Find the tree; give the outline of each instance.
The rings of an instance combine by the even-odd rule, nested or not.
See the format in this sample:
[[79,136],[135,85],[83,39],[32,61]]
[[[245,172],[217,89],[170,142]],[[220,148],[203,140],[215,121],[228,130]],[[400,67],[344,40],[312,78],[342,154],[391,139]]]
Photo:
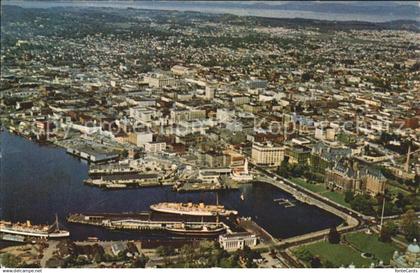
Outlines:
[[234,268],[239,267],[238,263],[237,262],[233,257],[228,257],[230,258],[222,258],[219,263],[219,266],[223,268]]
[[334,244],[339,244],[340,242],[341,237],[337,230],[335,226],[333,227],[331,227],[328,235],[328,239],[329,243]]
[[148,258],[143,254],[142,254],[134,260],[132,264],[132,267],[137,268],[145,268],[146,264],[147,264]]
[[397,201],[396,199],[395,204],[398,208],[403,209],[404,209],[406,205],[410,204],[410,202],[400,191],[397,196]]
[[354,198],[354,193],[351,191],[346,191],[345,194],[345,201],[346,203],[350,203]]
[[314,268],[320,268],[322,266],[321,261],[319,257],[315,256],[314,258],[313,256],[310,262],[311,267]]
[[281,164],[278,168],[278,174],[285,177],[288,177],[290,172],[289,167],[287,160],[283,160],[281,163]]
[[420,240],[420,233],[419,224],[417,223],[411,223],[407,228],[407,232],[406,236],[405,236],[407,240],[411,242],[411,240],[412,242],[415,238],[417,241]]
[[379,240],[385,242],[390,242],[392,236],[396,235],[396,234],[398,230],[398,226],[395,224],[391,222],[384,225],[383,226],[381,230]]
[[100,253],[96,253],[94,257],[95,264],[96,263],[100,263],[102,261],[102,257]]
[[175,251],[173,247],[169,246],[158,246],[160,247],[156,248],[156,253],[160,256],[162,257],[174,255],[175,253]]
[[187,244],[186,244],[181,247],[180,252],[181,256],[183,257],[185,261],[191,262],[193,259],[195,253],[193,247]]
[[362,213],[366,215],[374,215],[375,213],[375,211],[373,207],[372,201],[370,197],[366,195],[356,195],[352,201],[350,202],[351,208]]
[[312,77],[311,73],[307,72],[306,72],[302,74],[301,79],[302,82],[306,82],[310,80]]
[[420,235],[419,229],[419,225],[417,221],[417,217],[415,212],[412,208],[405,213],[403,214],[401,218],[400,227],[401,231],[405,234],[405,236],[408,241],[412,241],[414,238],[419,239]]
[[0,256],[0,265],[5,267],[8,268],[16,268],[20,266],[21,262],[22,262],[20,257],[14,255],[9,253],[6,253]]
[[400,228],[402,232],[406,234],[408,230],[408,228],[411,224],[416,222],[417,221],[417,217],[414,210],[411,209],[409,210],[401,216]]
[[304,248],[302,248],[298,249],[295,253],[296,257],[297,257],[301,260],[307,262],[311,260],[313,256],[308,250]]

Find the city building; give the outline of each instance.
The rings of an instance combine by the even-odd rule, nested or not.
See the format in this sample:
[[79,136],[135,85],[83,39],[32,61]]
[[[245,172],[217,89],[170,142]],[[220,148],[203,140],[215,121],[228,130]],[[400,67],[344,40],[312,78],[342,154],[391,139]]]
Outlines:
[[145,144],[153,141],[153,134],[150,132],[134,132],[128,134],[128,141],[133,144],[139,147],[144,147]]
[[245,246],[252,247],[256,246],[258,242],[258,239],[256,235],[248,232],[240,232],[238,233],[227,234],[221,235],[219,237],[219,243],[222,248],[228,251],[232,251],[240,249],[243,249]]
[[164,142],[149,142],[144,144],[144,149],[146,153],[160,153],[164,151],[165,151],[166,147],[166,143]]
[[419,268],[420,266],[420,248],[418,244],[416,239],[413,239],[413,242],[407,246],[405,253],[400,253],[397,251],[395,251],[392,258],[390,262],[391,266],[399,268]]
[[253,162],[254,163],[259,165],[278,166],[280,165],[284,158],[284,147],[279,146],[275,145],[272,143],[268,142],[264,143],[254,142],[252,146],[252,153],[251,158]]

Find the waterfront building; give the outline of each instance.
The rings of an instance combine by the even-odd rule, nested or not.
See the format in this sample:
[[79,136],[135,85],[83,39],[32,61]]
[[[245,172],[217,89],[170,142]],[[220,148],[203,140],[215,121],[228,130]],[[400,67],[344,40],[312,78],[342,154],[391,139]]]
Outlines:
[[228,234],[220,235],[219,238],[219,243],[222,248],[229,251],[229,250],[234,251],[234,250],[243,249],[245,246],[252,247],[256,246],[258,242],[258,239],[256,235],[248,232],[241,232],[237,233]]
[[264,165],[275,166],[279,166],[283,160],[284,158],[284,147],[274,145],[274,144],[270,142],[264,143],[254,142],[252,146],[252,152],[251,156],[252,160],[255,164]]
[[223,167],[227,166],[226,157],[222,152],[208,151],[210,152],[205,153],[204,157],[205,163],[205,165],[211,168],[214,168]]
[[232,167],[232,172],[231,176],[232,180],[236,181],[240,181],[244,182],[246,181],[250,181],[253,179],[253,175],[249,173],[248,164],[248,160],[246,159],[245,158],[243,166],[237,166],[233,168]]
[[356,184],[361,182],[357,179],[357,175],[352,168],[350,168],[338,162],[334,167],[327,169],[325,175],[325,184],[327,188],[332,188],[337,189],[341,191],[350,191],[354,192],[361,187],[359,184]]
[[226,156],[227,157],[226,160],[232,169],[233,168],[237,167],[241,167],[244,165],[245,161],[245,156],[242,154],[235,151],[231,149],[228,149],[223,152]]
[[332,188],[344,191],[349,191],[366,193],[374,196],[378,194],[383,194],[385,189],[386,179],[383,175],[380,170],[365,165],[359,166],[358,162],[354,160],[348,160],[342,159],[336,163],[333,167],[326,169],[325,178],[325,184],[327,188]]

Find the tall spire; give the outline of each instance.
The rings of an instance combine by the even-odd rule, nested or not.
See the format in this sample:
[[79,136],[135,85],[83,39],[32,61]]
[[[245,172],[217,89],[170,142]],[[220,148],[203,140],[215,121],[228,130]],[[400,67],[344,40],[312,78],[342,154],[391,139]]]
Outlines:
[[407,173],[409,170],[409,165],[411,150],[411,145],[409,145],[408,148],[407,156],[405,166],[405,168],[404,168]]

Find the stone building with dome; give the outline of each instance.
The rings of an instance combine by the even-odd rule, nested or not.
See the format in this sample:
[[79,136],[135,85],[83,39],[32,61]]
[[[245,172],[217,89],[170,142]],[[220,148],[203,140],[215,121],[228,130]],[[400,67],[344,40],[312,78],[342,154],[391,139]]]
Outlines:
[[408,245],[405,253],[398,253],[398,251],[395,251],[393,256],[390,262],[391,266],[399,268],[420,268],[420,248],[418,244],[416,239],[414,239],[412,243]]

